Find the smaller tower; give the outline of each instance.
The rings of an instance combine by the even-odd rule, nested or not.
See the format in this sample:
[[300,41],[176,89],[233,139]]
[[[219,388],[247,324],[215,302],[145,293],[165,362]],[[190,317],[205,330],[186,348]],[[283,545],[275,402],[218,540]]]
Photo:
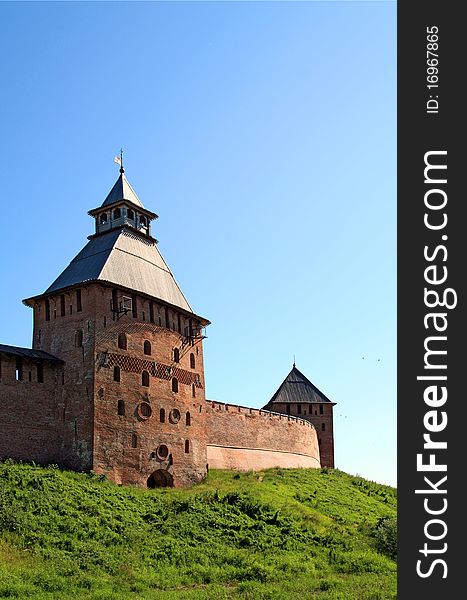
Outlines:
[[[148,210],[144,207],[125,176],[123,166],[120,169],[120,175],[104,201],[100,207],[91,210],[87,213],[95,219],[95,235],[98,235],[106,232],[124,227],[134,230],[150,238],[150,231],[151,221],[158,218],[158,215]],[[94,236],[88,236],[91,240]]]
[[294,362],[292,369],[271,399],[262,409],[299,417],[312,423],[316,429],[319,445],[321,466],[334,468],[333,412],[334,403],[327,397],[297,369]]

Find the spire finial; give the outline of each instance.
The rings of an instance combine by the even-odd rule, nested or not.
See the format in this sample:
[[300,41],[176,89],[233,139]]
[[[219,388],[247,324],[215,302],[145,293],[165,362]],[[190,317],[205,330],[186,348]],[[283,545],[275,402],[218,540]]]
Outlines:
[[294,369],[296,366],[295,357],[295,353],[294,355],[293,366]]
[[124,173],[123,162],[123,150],[121,147],[120,156],[120,173],[122,174]]
[[124,173],[123,162],[123,149],[121,149],[120,154],[120,156],[115,156],[114,161],[116,163],[120,165],[120,173],[122,174]]

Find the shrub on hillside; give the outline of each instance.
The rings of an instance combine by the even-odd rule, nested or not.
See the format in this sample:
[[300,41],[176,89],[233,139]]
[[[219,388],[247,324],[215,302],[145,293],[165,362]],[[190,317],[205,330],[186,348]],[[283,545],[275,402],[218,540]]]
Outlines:
[[395,517],[383,517],[378,520],[373,533],[375,538],[378,551],[385,554],[395,560],[397,556],[397,521]]

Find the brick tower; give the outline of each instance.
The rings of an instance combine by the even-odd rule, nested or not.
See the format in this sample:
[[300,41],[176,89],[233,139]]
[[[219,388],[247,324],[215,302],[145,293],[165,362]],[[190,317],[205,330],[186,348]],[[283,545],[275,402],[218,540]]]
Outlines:
[[63,361],[55,394],[54,434],[58,440],[55,461],[67,467],[104,473],[117,483],[157,486],[183,486],[200,480],[206,475],[206,414],[205,405],[202,330],[210,322],[193,312],[157,247],[157,242],[151,234],[151,222],[158,216],[145,208],[127,180],[122,166],[118,179],[101,206],[89,211],[95,222],[95,231],[86,245],[44,293],[23,301],[34,310],[33,350],[47,353]]
[[311,422],[317,431],[321,466],[334,468],[333,408],[334,403],[330,400],[296,368],[295,362],[292,369],[264,409],[284,414],[296,416]]

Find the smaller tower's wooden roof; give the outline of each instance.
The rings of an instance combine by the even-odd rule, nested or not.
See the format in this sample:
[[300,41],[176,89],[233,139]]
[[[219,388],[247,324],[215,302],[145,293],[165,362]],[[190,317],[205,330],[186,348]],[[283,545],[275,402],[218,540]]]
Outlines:
[[105,207],[121,200],[128,200],[137,206],[144,208],[142,203],[126,178],[124,172],[121,172],[120,175],[109,193],[100,207]]
[[294,364],[292,369],[266,406],[271,406],[272,404],[311,403],[330,403],[335,404],[298,370]]

